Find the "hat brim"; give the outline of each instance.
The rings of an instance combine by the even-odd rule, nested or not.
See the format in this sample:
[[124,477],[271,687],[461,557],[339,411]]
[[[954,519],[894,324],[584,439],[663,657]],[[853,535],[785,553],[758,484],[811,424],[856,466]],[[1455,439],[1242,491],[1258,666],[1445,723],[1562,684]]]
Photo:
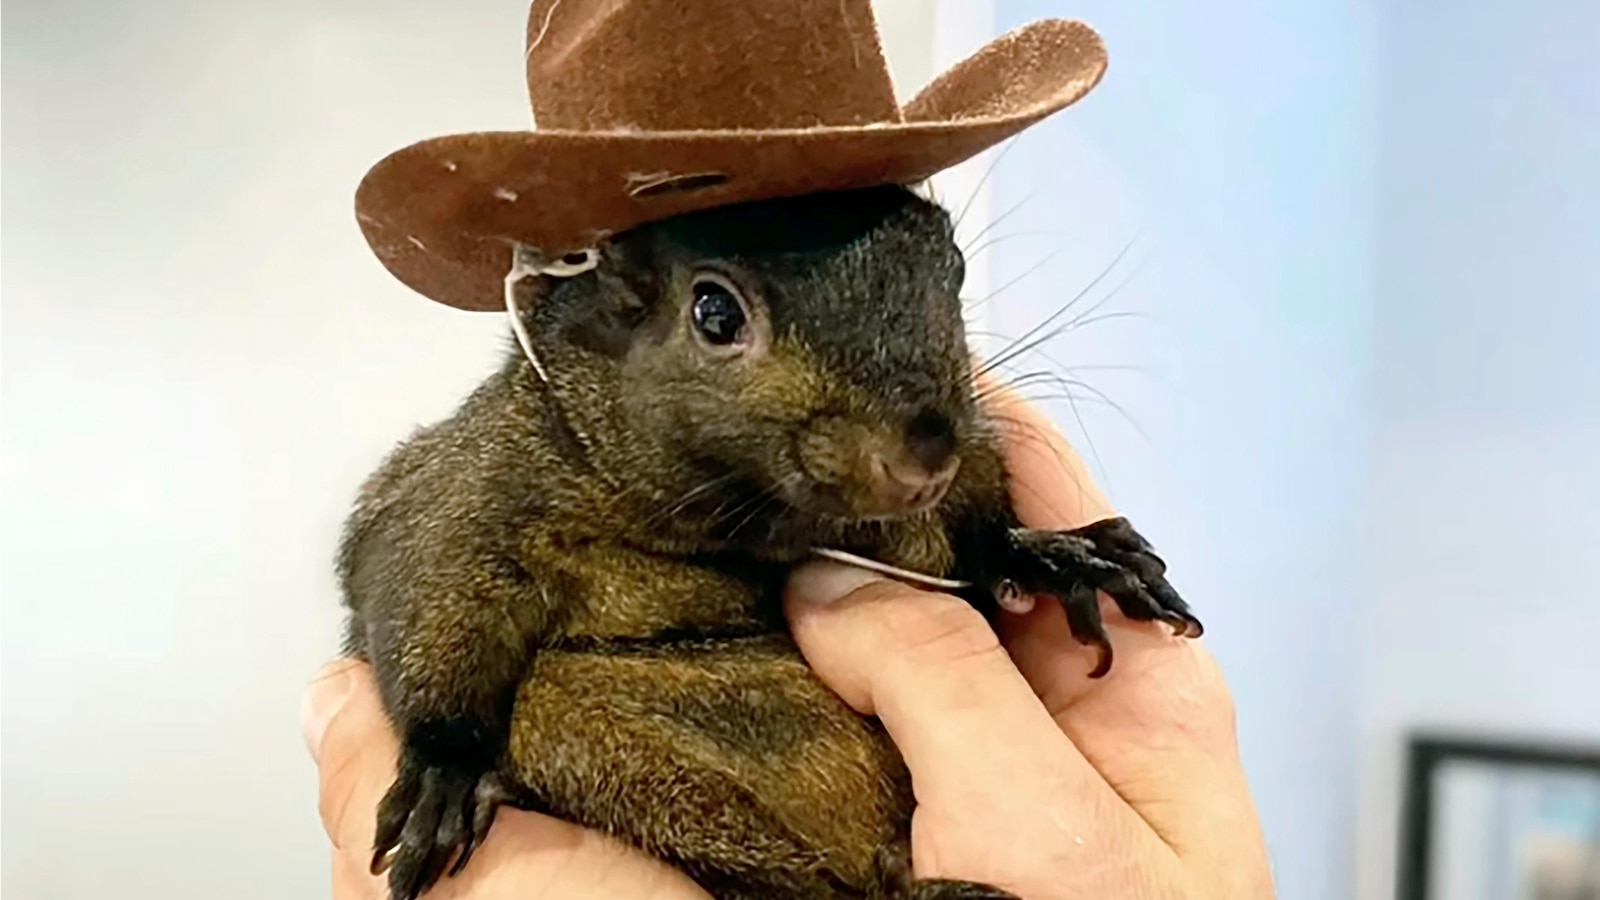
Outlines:
[[516,243],[557,255],[595,245],[610,235],[679,214],[738,203],[890,184],[913,184],[963,162],[1082,98],[1098,84],[1106,68],[1106,54],[1097,34],[1079,22],[1039,22],[998,39],[935,81],[904,109],[904,122],[860,127],[710,132],[487,132],[431,138],[395,152],[371,168],[357,190],[356,212],[364,237],[385,267],[402,282],[432,300],[466,310],[503,310],[503,282]]

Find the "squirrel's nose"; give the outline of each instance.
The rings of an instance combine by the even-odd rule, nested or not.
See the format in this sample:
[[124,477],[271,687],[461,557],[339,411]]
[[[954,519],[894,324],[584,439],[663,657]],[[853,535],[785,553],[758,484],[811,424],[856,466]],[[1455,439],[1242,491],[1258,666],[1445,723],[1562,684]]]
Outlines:
[[890,507],[910,512],[925,510],[941,501],[952,484],[960,462],[946,451],[941,465],[936,469],[923,465],[919,459],[887,460],[880,454],[873,454],[872,463],[875,491],[881,502]]
[[949,417],[934,409],[926,409],[911,419],[907,426],[905,434],[906,445],[912,456],[930,472],[940,470],[949,459],[955,448],[954,425]]

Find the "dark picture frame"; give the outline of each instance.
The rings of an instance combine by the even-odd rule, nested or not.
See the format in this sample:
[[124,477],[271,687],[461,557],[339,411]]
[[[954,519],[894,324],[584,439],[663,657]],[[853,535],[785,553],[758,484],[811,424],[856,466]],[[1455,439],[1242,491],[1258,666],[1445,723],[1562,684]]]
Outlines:
[[[1574,744],[1528,740],[1522,741],[1420,732],[1408,737],[1405,768],[1397,900],[1446,900],[1430,882],[1435,872],[1442,776],[1456,763],[1472,764],[1481,773],[1490,769],[1497,777],[1516,778],[1526,783],[1529,779],[1577,777],[1585,785],[1591,775],[1596,786],[1591,804],[1600,811],[1600,746],[1588,747]],[[1600,900],[1600,882],[1586,882],[1573,897]],[[1521,900],[1526,894],[1509,896],[1493,895],[1493,900]],[[1586,791],[1580,800],[1587,808],[1592,800]],[[1535,892],[1532,897],[1540,900],[1547,895]],[[1600,833],[1593,838],[1600,849]]]

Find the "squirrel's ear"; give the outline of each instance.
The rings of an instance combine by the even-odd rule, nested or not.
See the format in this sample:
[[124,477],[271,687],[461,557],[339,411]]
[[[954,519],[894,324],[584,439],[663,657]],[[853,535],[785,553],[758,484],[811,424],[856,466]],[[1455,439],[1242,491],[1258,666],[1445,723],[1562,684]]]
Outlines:
[[562,340],[578,348],[612,357],[624,356],[633,343],[635,331],[647,313],[647,302],[639,293],[641,286],[607,266],[566,279],[544,277],[539,280],[548,283],[554,303],[552,309],[555,327]]

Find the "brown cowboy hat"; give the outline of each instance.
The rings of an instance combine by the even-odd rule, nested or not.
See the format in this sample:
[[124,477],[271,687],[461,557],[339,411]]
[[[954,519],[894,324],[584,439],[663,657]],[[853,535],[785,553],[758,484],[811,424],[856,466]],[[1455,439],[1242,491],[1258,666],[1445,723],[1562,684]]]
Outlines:
[[1107,57],[1097,33],[1079,22],[1039,21],[999,38],[936,79],[902,109],[896,101],[868,0],[533,0],[527,27],[526,77],[537,130],[452,135],[421,141],[387,156],[367,173],[356,194],[358,221],[371,248],[394,276],[429,299],[467,310],[502,310],[502,286],[517,243],[552,259],[593,247],[609,235],[676,214],[748,201],[890,184],[914,184],[968,159],[1082,98],[1100,81]]

